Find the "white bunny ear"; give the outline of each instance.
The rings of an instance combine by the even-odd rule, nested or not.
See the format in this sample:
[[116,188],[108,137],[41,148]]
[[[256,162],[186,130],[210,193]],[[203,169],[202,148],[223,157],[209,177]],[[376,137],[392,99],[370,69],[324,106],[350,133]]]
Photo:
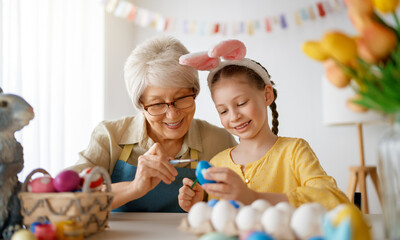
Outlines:
[[196,53],[191,53],[183,55],[179,58],[179,62],[181,65],[185,65],[190,66],[198,70],[210,70],[217,67],[220,63],[220,59],[219,58],[215,58],[209,57],[207,52],[198,52]]
[[227,60],[239,60],[243,59],[246,54],[246,48],[243,42],[242,42],[238,40],[227,40],[220,43],[213,48],[208,52],[209,57],[213,57],[214,58],[218,57],[222,57]]

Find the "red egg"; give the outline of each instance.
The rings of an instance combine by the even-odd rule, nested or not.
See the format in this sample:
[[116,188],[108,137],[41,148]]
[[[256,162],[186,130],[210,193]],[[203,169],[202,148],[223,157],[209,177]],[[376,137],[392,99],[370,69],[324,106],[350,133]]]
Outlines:
[[65,170],[61,172],[54,178],[53,184],[55,188],[58,192],[68,192],[73,191],[77,189],[80,183],[80,178],[78,173],[72,170]]
[[[103,179],[100,173],[96,173],[92,176],[91,180],[90,185],[89,187],[91,191],[98,191],[103,183]],[[79,174],[81,178],[81,186],[82,188],[85,181],[88,177],[89,173],[91,172],[93,168],[90,167],[85,169]]]
[[27,189],[29,192],[38,193],[52,192],[56,192],[56,190],[54,187],[53,183],[54,179],[50,176],[48,175],[43,176],[32,180],[28,183]]

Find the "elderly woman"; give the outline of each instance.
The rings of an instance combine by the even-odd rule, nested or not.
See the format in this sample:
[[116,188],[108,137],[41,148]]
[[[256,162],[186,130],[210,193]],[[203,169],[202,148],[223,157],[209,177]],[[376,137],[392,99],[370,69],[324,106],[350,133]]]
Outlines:
[[78,163],[71,168],[79,171],[91,166],[101,166],[108,170],[111,176],[114,199],[112,208],[118,211],[184,212],[179,206],[177,197],[183,178],[195,179],[193,162],[174,165],[168,162],[172,159],[196,159],[209,161],[214,155],[223,150],[237,144],[232,136],[224,130],[201,120],[193,119],[196,106],[195,99],[200,89],[197,71],[190,67],[179,64],[179,57],[189,52],[179,41],[171,37],[158,37],[146,41],[136,47],[127,59],[124,70],[126,86],[130,97],[134,105],[140,112],[135,116],[130,116],[114,121],[103,121],[94,129],[88,148],[80,153]]

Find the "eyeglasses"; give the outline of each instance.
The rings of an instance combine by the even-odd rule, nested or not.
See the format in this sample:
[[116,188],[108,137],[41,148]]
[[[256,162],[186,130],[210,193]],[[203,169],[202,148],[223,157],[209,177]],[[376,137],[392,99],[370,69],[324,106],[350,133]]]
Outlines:
[[178,99],[172,102],[166,103],[160,103],[149,105],[146,106],[140,99],[140,101],[144,107],[144,108],[150,115],[155,116],[161,115],[167,112],[168,109],[172,104],[175,108],[180,109],[185,109],[190,107],[193,106],[196,95],[192,93],[192,95],[185,96]]

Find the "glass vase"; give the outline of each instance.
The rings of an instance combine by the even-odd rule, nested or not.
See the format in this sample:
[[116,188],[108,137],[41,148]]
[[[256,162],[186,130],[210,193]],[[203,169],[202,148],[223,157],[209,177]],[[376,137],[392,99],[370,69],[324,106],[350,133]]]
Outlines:
[[378,152],[379,156],[378,161],[378,171],[380,182],[382,205],[384,221],[384,227],[385,239],[400,239],[400,112],[394,114],[394,120],[388,132],[384,134],[383,138],[379,142]]

